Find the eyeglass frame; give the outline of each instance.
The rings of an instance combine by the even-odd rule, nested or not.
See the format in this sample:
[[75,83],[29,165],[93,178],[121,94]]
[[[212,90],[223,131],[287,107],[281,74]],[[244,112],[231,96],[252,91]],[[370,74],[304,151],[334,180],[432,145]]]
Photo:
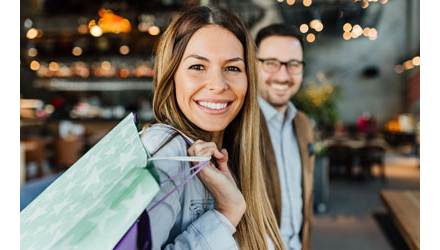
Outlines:
[[[264,64],[265,62],[271,60],[276,61],[281,64],[280,65],[278,69],[279,70],[277,70],[273,72],[268,72],[269,73],[273,74],[279,71],[282,65],[283,65],[286,67],[286,71],[291,74],[296,75],[300,74],[304,72],[304,69],[306,65],[304,61],[300,61],[295,59],[290,60],[286,62],[281,61],[275,58],[265,58],[267,59],[258,58],[258,60]],[[301,71],[302,72],[294,73],[289,72],[288,68],[288,64],[293,61],[302,64],[303,68]],[[266,70],[265,71],[267,72]]]

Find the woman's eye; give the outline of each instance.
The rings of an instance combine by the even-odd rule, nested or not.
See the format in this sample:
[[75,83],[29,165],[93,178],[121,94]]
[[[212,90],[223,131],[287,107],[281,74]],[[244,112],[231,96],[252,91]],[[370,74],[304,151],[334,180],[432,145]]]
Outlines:
[[235,66],[230,66],[226,67],[226,70],[229,71],[237,72],[241,72],[241,69]]
[[193,65],[189,67],[189,69],[202,70],[204,69],[203,65],[197,64],[199,65]]

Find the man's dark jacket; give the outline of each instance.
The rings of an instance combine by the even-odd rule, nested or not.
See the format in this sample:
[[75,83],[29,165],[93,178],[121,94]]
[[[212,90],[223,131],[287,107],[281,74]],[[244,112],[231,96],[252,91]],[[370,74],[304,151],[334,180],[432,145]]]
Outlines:
[[[300,233],[300,236],[303,250],[311,250],[311,230],[313,211],[313,180],[314,160],[313,143],[314,139],[313,134],[313,129],[307,116],[299,110],[293,120],[293,126],[297,139],[300,153],[302,169],[302,186],[303,208],[303,221]],[[270,136],[266,121],[261,111],[260,113],[261,123],[261,131],[262,136],[261,140],[265,179],[269,198],[279,226],[280,225],[281,211],[281,192],[278,171],[275,154],[271,143]]]

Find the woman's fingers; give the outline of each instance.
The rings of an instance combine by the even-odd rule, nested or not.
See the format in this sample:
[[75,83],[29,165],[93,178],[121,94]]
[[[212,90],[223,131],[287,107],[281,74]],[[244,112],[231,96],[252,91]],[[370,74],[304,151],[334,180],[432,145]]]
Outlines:
[[225,156],[217,149],[217,148],[216,144],[212,142],[205,142],[200,140],[196,140],[188,149],[188,155],[193,156],[213,156],[216,158],[221,158]]

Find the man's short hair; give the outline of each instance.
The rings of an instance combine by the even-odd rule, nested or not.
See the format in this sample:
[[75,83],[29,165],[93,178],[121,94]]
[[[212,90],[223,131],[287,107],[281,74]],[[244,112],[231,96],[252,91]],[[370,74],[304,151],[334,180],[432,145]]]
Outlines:
[[304,52],[303,39],[303,35],[295,25],[276,24],[272,24],[260,30],[257,35],[256,38],[255,43],[258,48],[262,40],[268,37],[273,36],[288,36],[296,38],[300,41],[301,46]]

